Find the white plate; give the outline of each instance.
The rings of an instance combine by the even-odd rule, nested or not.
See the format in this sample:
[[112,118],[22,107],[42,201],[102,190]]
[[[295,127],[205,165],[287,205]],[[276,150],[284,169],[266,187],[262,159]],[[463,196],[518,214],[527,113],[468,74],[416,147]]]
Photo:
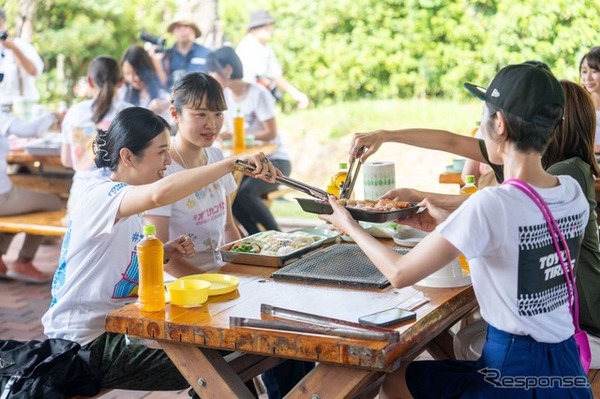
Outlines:
[[435,288],[449,288],[460,287],[465,286],[471,284],[471,279],[469,273],[463,270],[463,276],[452,278],[442,278],[436,277],[431,275],[416,283],[416,284],[424,287]]
[[421,240],[429,234],[429,232],[424,231],[408,227],[402,226],[392,237],[394,241],[397,245],[408,247],[413,247],[417,245]]
[[378,238],[392,238],[392,237],[396,231],[398,224],[394,222],[379,223],[375,223],[365,222],[360,221],[359,224],[372,236]]
[[336,232],[331,230],[320,228],[300,228],[302,229],[298,229],[290,231],[290,232],[294,232],[299,231],[304,232],[308,234],[312,234],[327,237],[327,238],[324,242],[324,244],[329,244],[327,243],[335,242],[336,238],[340,235]]

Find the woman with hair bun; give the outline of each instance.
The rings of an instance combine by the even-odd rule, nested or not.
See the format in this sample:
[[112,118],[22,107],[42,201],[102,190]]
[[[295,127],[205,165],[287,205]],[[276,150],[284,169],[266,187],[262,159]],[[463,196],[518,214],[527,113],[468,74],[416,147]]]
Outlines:
[[[48,337],[65,339],[77,342],[90,352],[91,366],[102,373],[102,387],[137,390],[180,390],[190,386],[162,350],[149,348],[144,340],[104,331],[104,320],[107,314],[135,300],[138,284],[137,242],[143,237],[144,212],[179,200],[235,170],[235,158],[229,158],[204,166],[192,168],[164,177],[165,171],[171,162],[169,125],[163,118],[144,108],[132,107],[121,111],[115,118],[107,131],[99,129],[94,141],[95,163],[98,168],[106,168],[110,173],[108,177],[95,181],[81,195],[73,211],[69,226],[63,241],[59,266],[54,276],[50,308],[42,318],[45,333]],[[249,175],[272,182],[280,173],[266,158],[263,153],[243,158],[257,168]],[[165,264],[173,256],[192,256],[194,251],[190,237],[181,236],[165,243]],[[201,105],[208,108],[215,103],[223,103],[222,98],[211,99],[204,96]],[[213,80],[214,87],[219,87],[217,82]]]

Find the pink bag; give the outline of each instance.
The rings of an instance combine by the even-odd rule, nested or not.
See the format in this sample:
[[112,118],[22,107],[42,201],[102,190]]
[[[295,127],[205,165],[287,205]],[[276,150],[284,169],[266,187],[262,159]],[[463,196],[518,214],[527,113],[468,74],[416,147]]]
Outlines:
[[[571,313],[575,330],[574,338],[579,350],[580,362],[585,373],[587,374],[590,368],[591,360],[591,352],[587,333],[579,328],[579,313],[578,296],[574,273],[572,268],[565,265],[572,265],[570,252],[565,239],[543,198],[527,183],[518,179],[509,179],[503,184],[509,184],[517,188],[523,192],[538,205],[544,216],[549,230],[566,280],[567,286],[568,302],[573,305],[569,308]],[[559,240],[563,247],[566,258],[565,260],[560,249]]]

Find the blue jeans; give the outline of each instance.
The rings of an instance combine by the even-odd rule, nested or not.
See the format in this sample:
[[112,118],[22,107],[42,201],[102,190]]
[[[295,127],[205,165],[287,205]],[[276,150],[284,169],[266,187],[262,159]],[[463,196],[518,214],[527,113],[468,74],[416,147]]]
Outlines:
[[438,399],[463,398],[517,398],[521,399],[546,398],[582,398],[589,399],[593,398],[586,376],[579,362],[578,349],[573,337],[558,343],[540,343],[528,336],[520,336],[504,332],[488,325],[487,336],[483,349],[481,358],[477,361],[417,361],[410,364],[406,372],[406,381],[413,398],[434,398]]

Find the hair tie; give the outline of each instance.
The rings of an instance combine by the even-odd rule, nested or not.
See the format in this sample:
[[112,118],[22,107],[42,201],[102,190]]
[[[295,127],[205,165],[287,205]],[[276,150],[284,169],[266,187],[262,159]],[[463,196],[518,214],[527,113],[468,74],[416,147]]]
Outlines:
[[101,153],[101,159],[109,164],[110,160],[109,154],[106,149],[107,141],[106,137],[108,133],[107,131],[101,129],[97,129],[97,134],[94,142],[92,148],[94,154]]

